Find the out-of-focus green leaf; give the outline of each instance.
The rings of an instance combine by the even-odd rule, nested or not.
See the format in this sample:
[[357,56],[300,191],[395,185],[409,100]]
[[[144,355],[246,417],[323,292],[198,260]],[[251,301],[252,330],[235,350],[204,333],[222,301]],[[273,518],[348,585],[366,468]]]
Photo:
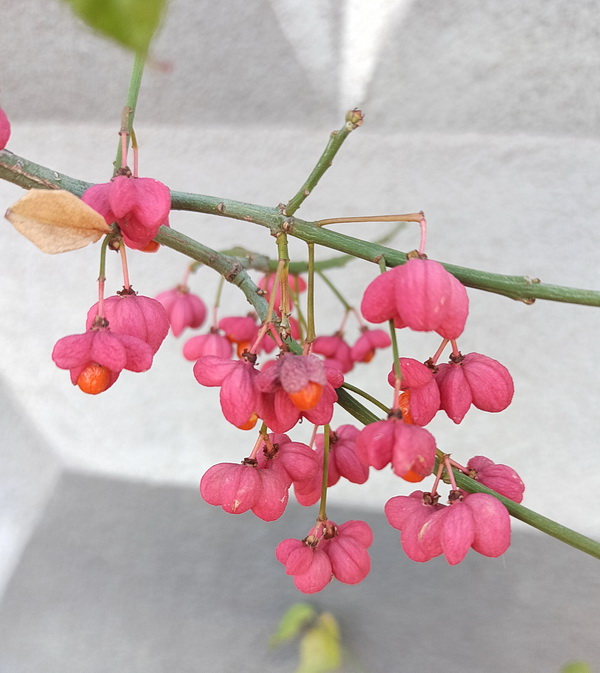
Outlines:
[[589,667],[585,662],[579,661],[575,661],[567,664],[561,669],[561,673],[591,673],[591,669]]
[[162,18],[167,0],[65,0],[72,8],[75,13],[93,28],[123,45],[139,53],[146,52],[149,44]]
[[314,608],[310,605],[306,603],[297,603],[290,607],[283,616],[279,623],[276,632],[270,637],[270,645],[274,647],[285,641],[289,640],[297,635],[303,627],[309,623],[314,618],[316,613]]
[[329,613],[323,613],[319,618],[315,626],[309,629],[302,638],[300,644],[300,664],[295,673],[326,673],[337,670],[341,665],[342,655],[340,643],[340,636],[339,627],[334,617]]

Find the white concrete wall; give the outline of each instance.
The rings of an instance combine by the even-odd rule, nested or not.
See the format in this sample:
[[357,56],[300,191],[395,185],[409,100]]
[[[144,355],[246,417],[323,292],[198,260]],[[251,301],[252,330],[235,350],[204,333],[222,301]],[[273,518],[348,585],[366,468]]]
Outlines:
[[[298,214],[307,218],[425,210],[430,226],[428,249],[430,258],[507,274],[524,274],[551,283],[599,289],[600,138],[598,1],[508,2],[452,0],[442,3],[396,0],[373,3],[277,0],[213,2],[174,0],[144,78],[136,122],[142,175],[151,175],[177,190],[194,191],[268,205],[286,201],[302,183],[346,109],[359,105],[366,113],[365,125],[349,138],[330,172]],[[7,438],[18,417],[54,457],[31,474],[30,489],[52,484],[56,461],[69,468],[156,482],[196,483],[205,469],[218,460],[241,460],[254,441],[253,434],[237,431],[220,420],[217,391],[198,386],[180,352],[182,340],[165,342],[150,373],[122,376],[115,388],[96,398],[81,394],[49,358],[56,339],[82,330],[87,309],[95,301],[98,246],[62,256],[46,257],[6,225],[0,229],[0,373],[10,405],[2,415],[2,435]],[[460,460],[481,453],[517,468],[527,485],[525,504],[570,526],[599,535],[600,515],[593,503],[600,469],[597,361],[599,357],[599,309],[541,302],[528,306],[497,296],[470,291],[471,312],[461,346],[501,360],[515,376],[516,393],[512,408],[498,416],[471,411],[460,427],[441,417],[432,425],[440,446]],[[94,182],[109,179],[131,60],[127,53],[88,33],[60,3],[32,0],[2,6],[0,102],[14,123],[10,150],[57,170]],[[264,230],[207,216],[173,213],[171,225],[218,249],[239,243],[275,255],[275,245]],[[155,256],[131,255],[133,287],[150,296],[179,282],[185,262],[167,249]],[[388,474],[378,474],[364,487],[334,488],[333,502],[360,502],[379,509],[392,494],[409,492],[406,485]],[[13,468],[0,471],[0,509],[14,531],[23,515],[22,542],[26,537],[28,486],[23,482],[15,493]],[[356,303],[376,268],[358,262],[330,276]],[[373,366],[359,368],[348,379],[388,396],[386,359],[380,356]],[[436,338],[400,333],[402,354],[424,360],[436,348]],[[320,289],[318,328],[325,333],[337,329],[339,308],[325,287]],[[18,437],[0,444],[3,465],[19,466],[32,445]],[[209,304],[217,284],[213,274],[204,268],[191,282]],[[0,203],[7,207],[21,195],[19,188],[0,183]],[[417,228],[399,234],[397,248],[407,250],[417,247]],[[379,237],[384,227],[340,226],[352,234]],[[228,309],[243,312],[247,307],[231,287],[224,298]],[[118,263],[110,261],[108,291],[120,289]],[[18,535],[8,534],[4,547],[19,549]],[[24,509],[4,507],[7,500],[24,502]],[[304,256],[303,245],[293,245],[295,260]]]

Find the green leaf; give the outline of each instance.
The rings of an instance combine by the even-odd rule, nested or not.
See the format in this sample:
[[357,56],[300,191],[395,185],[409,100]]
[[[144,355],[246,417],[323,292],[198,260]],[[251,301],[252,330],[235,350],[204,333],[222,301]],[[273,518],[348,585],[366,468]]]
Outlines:
[[285,641],[289,640],[297,635],[303,627],[309,623],[315,616],[315,609],[307,603],[298,603],[291,606],[286,612],[280,621],[276,631],[270,638],[270,645],[274,647]]
[[339,627],[334,617],[329,613],[323,613],[319,618],[316,625],[307,631],[300,641],[300,664],[295,673],[326,673],[337,670],[341,665],[342,655],[341,651]]
[[72,8],[75,13],[94,29],[115,40],[124,46],[139,53],[145,53],[164,13],[167,0],[65,0]]
[[591,673],[591,669],[589,667],[585,662],[579,661],[575,661],[567,664],[561,669],[561,673]]

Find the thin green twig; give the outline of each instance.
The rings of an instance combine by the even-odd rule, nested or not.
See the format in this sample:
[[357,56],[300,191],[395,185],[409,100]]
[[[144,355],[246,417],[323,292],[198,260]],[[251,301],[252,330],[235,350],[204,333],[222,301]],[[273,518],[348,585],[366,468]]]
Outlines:
[[384,404],[374,397],[365,391],[345,381],[342,386],[344,389],[359,395],[369,401],[373,404],[378,407],[387,415],[389,412],[389,407]]
[[[215,270],[227,280],[240,288],[261,319],[265,321],[268,311],[267,303],[241,264],[236,260],[221,254],[169,227],[161,227],[155,240],[162,245],[169,247]],[[600,292],[537,284],[517,276],[503,276],[446,265],[461,280],[471,277],[475,280],[471,286],[509,295],[527,287],[539,297],[600,307]],[[0,178],[29,189],[66,189],[80,196],[90,185],[23,159],[3,149],[0,153]],[[405,257],[403,253],[312,226],[308,223],[301,223],[304,238],[350,254],[362,250],[361,256],[377,261],[382,256],[389,265],[403,262]],[[588,554],[600,558],[600,544],[547,518],[511,501],[505,502],[502,497],[490,490],[492,495],[502,500],[512,515],[548,534]],[[230,201],[239,219],[262,220],[263,226],[283,226],[280,215],[273,209]],[[358,420],[366,425],[380,419],[342,388],[338,388],[338,403]],[[215,198],[196,195],[184,195],[173,193],[173,201],[182,198],[193,211],[201,200],[207,212],[212,208],[216,214],[224,214],[225,207],[219,207],[223,202]],[[481,484],[458,473],[456,482],[466,490],[488,492]],[[301,353],[301,346],[292,340],[289,345],[292,352]],[[355,251],[352,245],[355,241],[359,244]]]
[[351,311],[353,308],[346,300],[340,292],[336,287],[322,271],[321,269],[316,269],[316,271],[319,276],[325,283],[340,302],[344,307],[347,312]]
[[492,495],[502,502],[512,516],[545,533],[569,545],[594,557],[600,559],[600,543],[586,536],[556,522],[507,498],[488,488],[479,482],[468,477],[458,470],[453,468],[455,479],[458,486],[467,491],[485,493]]
[[[375,263],[382,258],[388,268],[405,263],[406,253],[374,243],[370,243],[341,233],[318,227],[312,223],[294,218],[285,218],[277,209],[204,195],[172,191],[172,209],[206,213],[251,222],[267,228],[275,235],[283,231],[306,242],[310,242]],[[491,273],[441,262],[448,271],[454,275],[466,286],[498,294],[528,303],[538,299],[600,307],[600,291],[545,284],[529,277]],[[3,149],[0,153],[0,178],[24,188],[65,189],[79,196],[92,184],[57,172],[29,161]]]
[[[128,110],[126,129],[128,135],[127,140],[127,145],[129,145],[129,137],[133,130],[133,125],[135,114],[146,58],[146,53],[136,53],[134,59],[126,103],[126,107]],[[115,173],[121,167],[122,155],[122,146],[120,141],[119,143],[114,166]]]
[[[512,516],[573,547],[596,558],[600,558],[600,543],[582,534],[572,530],[499,494],[467,476],[458,470],[453,470],[457,485],[466,491],[488,493],[501,501]],[[338,403],[358,420],[365,424],[372,423],[380,419],[342,388],[337,389],[338,397]]]
[[359,110],[349,111],[346,117],[346,121],[343,127],[337,131],[333,131],[330,135],[328,143],[326,147],[314,168],[305,182],[292,199],[288,202],[283,211],[285,215],[289,217],[295,213],[304,201],[310,194],[321,178],[331,165],[334,158],[343,143],[350,133],[362,124],[362,114]]
[[330,427],[327,423],[324,427],[324,440],[323,461],[323,465],[321,489],[320,503],[318,520],[323,521],[327,520],[326,506],[328,487],[328,472],[330,448]]

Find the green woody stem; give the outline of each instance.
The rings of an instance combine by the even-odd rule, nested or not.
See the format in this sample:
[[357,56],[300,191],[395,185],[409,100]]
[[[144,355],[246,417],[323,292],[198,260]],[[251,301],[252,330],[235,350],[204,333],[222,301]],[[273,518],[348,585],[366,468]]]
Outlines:
[[565,543],[596,558],[600,558],[600,543],[535,512],[505,497],[486,487],[479,482],[471,479],[458,470],[452,469],[458,487],[467,491],[485,493],[492,495],[502,502],[512,516]]
[[342,128],[331,133],[328,143],[312,172],[295,196],[289,201],[284,210],[284,215],[289,217],[295,213],[304,201],[310,194],[321,178],[331,165],[334,158],[344,141],[352,131],[362,124],[362,112],[355,110],[347,113],[346,118],[346,122]]
[[[179,192],[171,192],[173,209],[206,213],[251,222],[267,228],[275,235],[282,231],[297,238],[336,250],[375,263],[382,259],[389,268],[405,263],[407,254],[376,243],[371,243],[317,226],[313,223],[294,218],[285,218],[278,209],[204,195]],[[466,286],[502,295],[528,303],[538,299],[593,306],[600,306],[600,291],[545,284],[536,279],[525,276],[509,276],[443,263],[444,267]],[[57,172],[29,161],[3,149],[0,153],[0,178],[25,188],[64,189],[80,196],[91,184]]]
[[322,481],[321,488],[320,504],[318,520],[323,521],[327,521],[326,505],[328,485],[328,471],[330,447],[330,425],[324,425],[324,440],[323,463]]
[[[276,209],[200,195],[172,192],[172,203],[175,208],[215,214],[253,222],[269,228],[274,232],[282,231],[307,241],[322,245],[375,262],[383,258],[389,267],[403,263],[406,259],[405,253],[320,228],[311,223],[285,219]],[[534,282],[523,277],[493,274],[446,264],[446,268],[466,285],[528,301],[535,298],[541,298],[564,302],[600,306],[600,292],[548,285]],[[267,317],[268,305],[243,267],[236,259],[221,254],[170,228],[162,227],[154,240],[212,268],[241,289],[262,320]],[[79,196],[91,185],[28,161],[3,149],[0,153],[0,178],[25,188],[65,189]],[[564,542],[600,559],[600,544],[526,508],[502,497],[460,473],[456,477],[458,485],[468,491],[489,492],[502,501],[513,516]],[[339,404],[361,422],[367,424],[379,419],[341,387],[337,391]],[[301,353],[301,347],[293,341],[289,348],[294,352]]]
[[159,243],[182,253],[218,272],[227,281],[239,287],[255,310],[262,321],[268,317],[268,304],[257,286],[250,278],[245,270],[235,259],[225,256],[170,228],[162,226],[155,240]]
[[[133,125],[139,92],[145,64],[146,57],[146,53],[136,53],[133,64],[126,104],[126,108],[128,112],[124,130],[128,135],[128,141],[133,129]],[[119,144],[114,165],[115,172],[121,166],[122,154],[122,146],[120,142]]]
[[[600,543],[535,512],[499,494],[467,476],[458,470],[453,470],[456,482],[459,487],[469,492],[478,492],[490,494],[502,502],[512,516],[565,543],[596,558],[600,558]],[[342,388],[337,389],[339,404],[361,422],[365,424],[372,423],[380,419]]]

